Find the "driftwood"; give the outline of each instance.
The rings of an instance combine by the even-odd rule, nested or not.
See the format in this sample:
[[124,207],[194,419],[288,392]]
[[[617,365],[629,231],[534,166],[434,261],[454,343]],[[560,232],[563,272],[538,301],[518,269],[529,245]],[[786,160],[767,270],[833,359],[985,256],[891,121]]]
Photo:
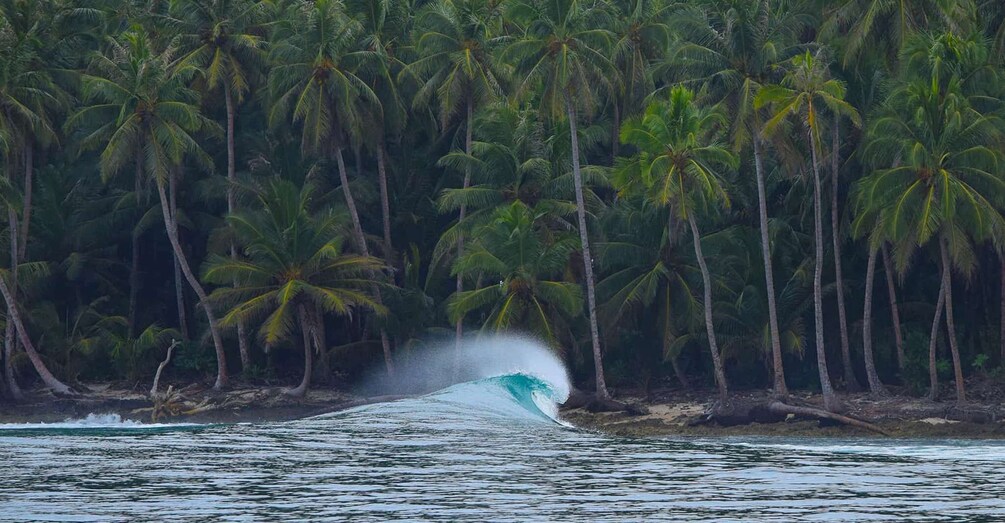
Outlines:
[[150,393],[151,399],[156,399],[160,378],[165,367],[170,363],[173,351],[180,343],[178,340],[173,340],[171,344],[168,348],[166,357],[158,366]]
[[769,403],[768,408],[773,412],[786,415],[790,414],[798,416],[811,417],[830,420],[878,433],[887,436],[891,436],[891,434],[878,426],[868,422],[847,416],[830,412],[822,409],[811,407],[789,405],[776,400]]
[[791,416],[831,421],[860,428],[890,437],[888,432],[873,423],[849,416],[832,412],[808,405],[794,405],[786,403],[774,398],[767,398],[757,400],[739,399],[723,404],[715,404],[710,412],[688,422],[689,427],[714,423],[723,426],[729,426],[744,425],[752,423],[776,423],[785,421]]

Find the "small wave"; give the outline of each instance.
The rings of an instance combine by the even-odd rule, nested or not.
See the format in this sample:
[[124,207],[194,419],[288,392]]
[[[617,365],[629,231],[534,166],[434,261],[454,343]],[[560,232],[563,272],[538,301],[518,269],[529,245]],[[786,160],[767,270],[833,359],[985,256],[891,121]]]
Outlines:
[[75,419],[67,419],[61,422],[37,423],[18,423],[0,424],[0,430],[50,430],[95,429],[147,429],[185,427],[199,426],[198,424],[184,423],[161,424],[157,423],[144,423],[129,419],[124,419],[118,414],[100,414],[90,413],[85,418]]

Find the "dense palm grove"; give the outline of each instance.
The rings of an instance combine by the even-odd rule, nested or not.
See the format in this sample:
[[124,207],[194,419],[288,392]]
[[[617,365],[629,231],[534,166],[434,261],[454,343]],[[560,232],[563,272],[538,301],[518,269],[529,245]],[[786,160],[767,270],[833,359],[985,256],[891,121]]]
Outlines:
[[834,409],[838,390],[903,391],[965,400],[968,381],[995,380],[1005,363],[1005,97],[1005,9],[1000,1],[778,0],[314,0],[0,0],[0,200],[5,208],[3,389],[13,398],[38,381],[57,393],[72,393],[81,380],[147,380],[173,340],[181,342],[172,371],[191,380],[212,375],[221,389],[237,374],[248,380],[300,381],[293,395],[319,382],[351,383],[369,368],[416,365],[423,346],[501,330],[530,333],[563,354],[578,381],[606,398],[608,387],[715,386],[723,398],[740,388],[817,389]]

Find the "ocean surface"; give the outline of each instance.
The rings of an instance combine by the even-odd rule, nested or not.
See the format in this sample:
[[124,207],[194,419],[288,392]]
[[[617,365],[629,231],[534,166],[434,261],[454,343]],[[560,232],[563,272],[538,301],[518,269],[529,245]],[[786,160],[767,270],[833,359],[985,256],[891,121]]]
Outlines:
[[102,414],[58,424],[0,425],[0,521],[15,521],[553,521],[1005,521],[1005,445],[989,442],[748,438],[684,439],[615,438],[579,429],[558,420],[554,403],[569,393],[564,376],[549,365],[549,372],[509,371],[460,384],[423,397],[363,407],[324,416],[287,422],[219,425],[145,425]]

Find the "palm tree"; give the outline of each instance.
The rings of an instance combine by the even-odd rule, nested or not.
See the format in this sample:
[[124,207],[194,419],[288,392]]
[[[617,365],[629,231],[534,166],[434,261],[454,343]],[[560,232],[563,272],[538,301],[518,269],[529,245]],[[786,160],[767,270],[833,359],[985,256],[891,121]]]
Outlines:
[[814,274],[814,309],[818,370],[825,406],[829,410],[835,410],[839,406],[833,391],[828,373],[823,328],[822,287],[822,276],[824,260],[822,207],[820,171],[821,149],[821,109],[828,109],[838,116],[846,116],[857,125],[861,122],[856,110],[844,101],[844,86],[840,81],[827,78],[827,65],[819,50],[816,54],[808,52],[791,59],[790,68],[780,85],[765,86],[759,92],[755,101],[755,109],[772,105],[773,117],[764,124],[763,133],[768,136],[774,133],[791,117],[796,116],[806,132],[807,140],[811,149],[814,192],[815,253],[816,263]]
[[477,229],[476,239],[455,264],[454,271],[479,275],[490,283],[483,288],[452,294],[447,303],[447,309],[452,319],[461,318],[476,310],[489,309],[482,329],[496,332],[517,329],[528,331],[554,346],[558,346],[557,322],[581,313],[583,300],[581,287],[574,283],[559,279],[577,245],[575,236],[552,230],[545,225],[545,214],[517,201],[496,210],[493,221]]
[[152,179],[156,186],[164,225],[175,256],[186,279],[195,292],[207,317],[216,353],[217,373],[214,389],[222,389],[228,382],[225,353],[217,319],[203,287],[191,269],[179,240],[177,216],[172,212],[167,189],[187,157],[210,170],[212,162],[193,135],[200,130],[216,131],[216,125],[199,114],[197,94],[185,85],[186,78],[172,71],[173,56],[170,51],[155,53],[146,34],[131,31],[108,43],[109,53],[95,55],[91,64],[92,73],[83,75],[85,101],[90,103],[75,114],[66,124],[72,128],[81,127],[89,129],[81,140],[82,148],[101,148],[100,168],[104,177],[109,178],[131,165],[139,187],[147,180]]
[[[418,77],[422,83],[414,98],[416,106],[430,105],[435,97],[441,127],[445,130],[460,110],[464,110],[464,154],[471,157],[473,148],[474,114],[477,108],[494,99],[502,93],[503,74],[493,57],[498,40],[494,32],[500,20],[499,4],[493,0],[445,0],[432,4],[420,14],[417,22],[420,28],[420,35],[416,43],[419,58],[404,70]],[[459,349],[463,333],[462,314],[455,323],[455,345]],[[458,259],[464,252],[464,234],[458,234],[456,238]],[[462,189],[467,189],[471,182],[471,169],[465,167]],[[463,274],[457,273],[455,293],[463,293]],[[461,203],[459,211],[458,223],[465,221],[468,205]]]
[[[227,200],[228,214],[236,211],[236,171],[235,128],[236,109],[250,89],[255,68],[262,59],[264,40],[257,32],[262,21],[266,3],[261,0],[173,0],[170,5],[170,24],[177,33],[172,42],[181,55],[175,66],[181,69],[196,68],[208,91],[219,90],[223,92],[226,112],[227,176],[228,181]],[[247,371],[251,364],[243,323],[237,323],[238,340],[242,369]],[[236,256],[236,249],[231,245],[231,256]]]
[[300,397],[308,390],[312,373],[313,353],[326,350],[321,341],[322,313],[347,316],[357,309],[381,313],[385,310],[369,292],[376,283],[372,275],[383,268],[378,260],[370,257],[345,254],[342,249],[345,215],[330,211],[312,213],[310,207],[315,191],[309,184],[300,190],[289,181],[275,179],[256,191],[257,208],[230,215],[228,220],[244,255],[239,259],[212,255],[203,270],[203,280],[225,286],[237,282],[237,286],[217,288],[210,297],[211,302],[228,307],[229,311],[221,321],[226,326],[242,321],[251,323],[263,320],[258,334],[264,343],[271,345],[287,339],[298,323],[303,342],[305,363],[303,379],[299,385],[287,392]]
[[[935,240],[942,269],[939,304],[933,324],[932,351],[944,303],[956,383],[957,401],[965,401],[965,391],[953,317],[952,272],[954,268],[968,274],[975,264],[972,243],[1000,235],[1005,224],[999,210],[1005,203],[1005,185],[999,173],[1001,159],[996,144],[1000,143],[1000,122],[996,117],[976,111],[962,94],[958,82],[950,82],[946,88],[932,89],[932,82],[920,80],[908,84],[891,95],[888,113],[875,121],[871,130],[870,155],[903,158],[902,165],[878,171],[864,181],[869,208],[882,209],[883,233],[897,241],[897,266],[902,271],[915,250]],[[937,376],[931,368],[933,399],[937,394]]]
[[670,55],[664,66],[672,77],[683,81],[703,82],[737,117],[731,130],[734,149],[740,152],[748,143],[752,144],[758,200],[758,215],[768,310],[768,328],[771,346],[774,393],[784,397],[787,393],[782,355],[782,347],[769,226],[763,139],[761,135],[762,121],[761,112],[754,109],[754,101],[762,86],[772,82],[776,64],[788,58],[796,47],[801,30],[810,23],[806,15],[786,5],[764,1],[726,0],[708,0],[674,14],[674,27],[684,39]]
[[[360,136],[366,112],[363,106],[376,106],[380,104],[376,94],[359,75],[360,70],[372,65],[373,54],[355,49],[361,32],[360,22],[347,18],[342,2],[335,0],[321,0],[310,4],[290,4],[288,13],[274,36],[271,59],[274,64],[269,76],[269,88],[275,101],[269,112],[269,120],[273,126],[287,119],[301,126],[301,152],[306,155],[317,155],[335,160],[343,193],[352,222],[353,238],[363,257],[369,257],[369,249],[363,230],[355,199],[352,193],[342,151],[352,137]],[[379,332],[388,375],[394,373],[390,342],[385,329]]]
[[564,114],[568,119],[571,148],[572,169],[577,208],[578,226],[582,246],[589,318],[598,398],[605,399],[609,396],[604,378],[597,313],[594,271],[586,219],[587,215],[581,167],[578,128],[579,110],[592,110],[602,89],[614,90],[611,79],[617,74],[608,57],[613,35],[607,29],[609,18],[602,5],[573,0],[537,1],[514,3],[510,12],[512,19],[525,24],[524,33],[503,51],[504,60],[514,63],[520,77],[517,96],[535,92],[542,106],[555,116]]
[[694,93],[686,87],[676,86],[670,92],[669,101],[651,103],[642,117],[627,121],[622,129],[621,136],[623,142],[634,146],[639,152],[629,160],[619,165],[616,184],[624,194],[640,189],[648,200],[660,206],[670,207],[677,218],[688,223],[693,236],[695,255],[702,274],[704,300],[705,324],[714,371],[721,402],[728,399],[728,386],[714,327],[711,276],[703,255],[697,214],[704,210],[728,206],[730,201],[724,186],[723,174],[737,167],[737,159],[720,141],[721,130],[726,126],[726,120],[718,111],[700,106],[694,100]]
[[[866,271],[865,286],[865,298],[863,310],[863,353],[866,372],[870,393],[875,397],[882,397],[888,394],[878,375],[875,364],[872,340],[872,310],[875,272],[877,260],[887,240],[883,233],[884,229],[881,222],[883,209],[873,206],[878,202],[870,201],[870,195],[868,191],[868,181],[861,181],[856,185],[855,202],[855,219],[853,223],[853,237],[857,238],[866,237],[868,251],[869,253]],[[888,282],[892,282],[892,278],[888,278]]]

